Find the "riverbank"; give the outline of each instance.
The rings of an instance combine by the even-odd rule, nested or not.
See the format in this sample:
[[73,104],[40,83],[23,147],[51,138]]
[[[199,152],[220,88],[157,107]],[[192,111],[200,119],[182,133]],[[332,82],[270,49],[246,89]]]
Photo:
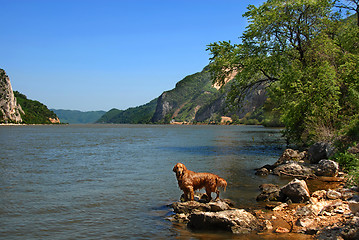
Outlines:
[[205,203],[201,200],[201,194],[197,195],[195,201],[185,202],[176,202],[171,205],[175,214],[168,218],[169,221],[185,224],[192,230],[226,231],[235,234],[253,234],[269,236],[285,236],[285,234],[297,234],[318,239],[358,239],[359,219],[359,205],[358,188],[345,188],[341,187],[334,190],[320,190],[313,192],[310,196],[309,200],[304,203],[292,203],[270,202],[259,204],[257,208],[247,209],[237,209],[231,201],[226,199],[215,202]]
[[346,179],[345,173],[341,172],[338,164],[332,160],[323,159],[314,164],[308,163],[308,153],[296,151],[291,149],[286,149],[278,160],[272,165],[266,165],[258,169],[256,174],[265,177],[270,173],[282,178],[292,179],[289,183],[281,187],[270,183],[259,186],[261,192],[257,197],[258,206],[242,209],[235,208],[233,203],[229,199],[207,203],[203,202],[201,195],[197,196],[196,201],[182,203],[177,201],[171,205],[175,214],[168,220],[186,224],[191,230],[209,230],[226,231],[235,234],[256,234],[274,238],[278,235],[295,234],[299,236],[320,239],[359,239],[359,190],[357,186],[349,188],[345,186]]

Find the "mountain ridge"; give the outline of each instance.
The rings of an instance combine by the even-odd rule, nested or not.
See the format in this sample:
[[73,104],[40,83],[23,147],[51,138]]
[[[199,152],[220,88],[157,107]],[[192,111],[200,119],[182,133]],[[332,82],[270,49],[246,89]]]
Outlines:
[[[220,122],[223,117],[228,120],[233,116],[236,118],[242,118],[250,113],[255,111],[263,106],[266,99],[266,93],[263,86],[258,89],[253,89],[251,93],[246,97],[246,102],[241,109],[232,110],[226,100],[227,94],[231,86],[231,79],[226,80],[226,85],[221,87],[213,85],[211,75],[208,70],[208,65],[202,71],[189,75],[177,82],[174,88],[163,92],[158,98],[154,99],[148,103],[140,106],[124,110],[112,109],[103,115],[96,123],[147,123],[158,124],[181,123],[196,123],[200,122],[205,123],[216,122]],[[132,119],[146,119],[146,121],[139,121]],[[234,73],[231,78],[235,77]]]

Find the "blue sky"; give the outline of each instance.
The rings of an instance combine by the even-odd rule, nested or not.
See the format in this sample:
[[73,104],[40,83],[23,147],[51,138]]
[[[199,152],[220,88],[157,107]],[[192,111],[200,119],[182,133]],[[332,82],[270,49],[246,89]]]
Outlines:
[[248,4],[260,5],[264,0],[101,0],[0,0],[1,12],[0,65],[9,75],[13,89],[21,92],[31,99],[39,100],[50,108],[88,111],[93,110],[109,110],[113,108],[124,109],[144,104],[157,97],[164,91],[174,88],[175,84],[186,76],[202,70],[209,62],[210,55],[205,49],[209,43],[223,40],[237,42],[247,24],[246,19],[242,17]]

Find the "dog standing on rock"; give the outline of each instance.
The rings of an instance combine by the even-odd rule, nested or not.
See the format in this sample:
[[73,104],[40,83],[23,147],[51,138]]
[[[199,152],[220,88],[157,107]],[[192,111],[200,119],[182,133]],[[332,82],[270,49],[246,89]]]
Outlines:
[[227,181],[222,178],[214,174],[210,173],[199,173],[188,170],[185,165],[181,163],[177,163],[172,170],[175,172],[179,187],[184,193],[185,201],[191,200],[189,201],[194,201],[194,191],[204,188],[208,197],[209,201],[211,201],[211,193],[214,192],[217,194],[215,201],[219,200],[219,192],[218,188],[221,187],[226,191]]

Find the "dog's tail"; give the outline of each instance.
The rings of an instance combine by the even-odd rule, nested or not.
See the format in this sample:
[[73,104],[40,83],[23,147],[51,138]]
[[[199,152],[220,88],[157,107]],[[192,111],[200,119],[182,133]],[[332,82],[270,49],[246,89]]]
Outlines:
[[226,180],[220,177],[219,176],[216,180],[217,183],[217,187],[222,187],[225,193],[227,185],[227,184]]

